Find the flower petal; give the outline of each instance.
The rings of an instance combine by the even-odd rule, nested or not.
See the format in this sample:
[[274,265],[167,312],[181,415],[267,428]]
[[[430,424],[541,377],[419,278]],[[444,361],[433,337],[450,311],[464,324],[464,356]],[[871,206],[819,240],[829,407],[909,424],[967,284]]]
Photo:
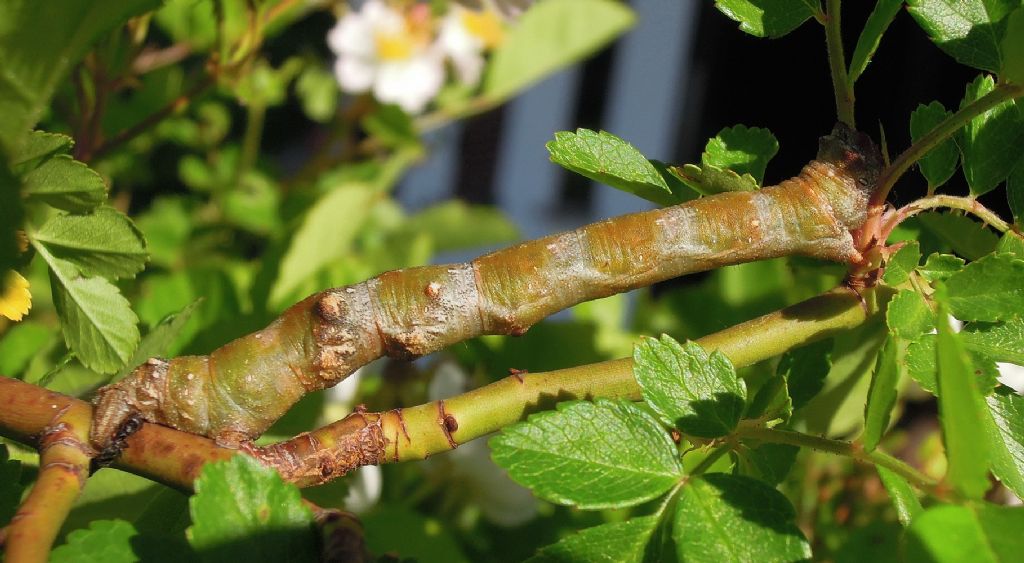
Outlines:
[[444,75],[443,58],[437,53],[429,52],[404,61],[393,61],[380,65],[373,89],[375,97],[380,101],[386,103],[395,103],[408,113],[414,115],[421,113],[427,105],[439,91],[443,83]]
[[335,76],[342,90],[351,93],[359,93],[367,91],[373,85],[375,74],[375,65],[369,60],[354,56],[342,56],[336,60],[334,67]]
[[31,294],[29,290],[29,282],[16,271],[11,270],[6,273],[3,292],[0,295],[0,315],[4,316],[13,321],[19,321],[27,314],[31,307]]

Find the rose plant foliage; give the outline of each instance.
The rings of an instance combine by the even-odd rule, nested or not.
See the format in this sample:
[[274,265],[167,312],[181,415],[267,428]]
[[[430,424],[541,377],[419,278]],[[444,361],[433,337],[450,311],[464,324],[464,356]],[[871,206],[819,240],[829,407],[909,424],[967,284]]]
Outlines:
[[[533,241],[517,241],[517,228],[496,209],[451,200],[409,213],[392,196],[403,176],[430,152],[432,131],[499,106],[540,80],[589,56],[631,29],[636,15],[619,0],[128,0],[13,0],[0,6],[0,527],[5,561],[267,560],[796,561],[806,560],[1016,561],[1024,548],[1024,110],[1024,4],[1019,0],[877,0],[862,29],[844,29],[840,0],[715,0],[714,7],[743,33],[769,40],[810,25],[824,36],[826,68],[799,63],[832,79],[837,124],[802,170],[769,170],[774,155],[789,149],[758,123],[723,124],[696,162],[664,162],[606,130],[551,131],[550,161],[572,172],[663,206]],[[856,111],[854,92],[895,18],[910,18],[942,55],[976,71],[957,108],[927,98],[902,122],[910,147],[888,147],[874,115]],[[702,270],[700,281],[640,294],[628,326],[623,292]],[[520,243],[464,263],[438,265],[438,254]],[[274,148],[282,119],[305,146]],[[910,203],[886,203],[897,181]],[[570,316],[541,321],[566,307]]]

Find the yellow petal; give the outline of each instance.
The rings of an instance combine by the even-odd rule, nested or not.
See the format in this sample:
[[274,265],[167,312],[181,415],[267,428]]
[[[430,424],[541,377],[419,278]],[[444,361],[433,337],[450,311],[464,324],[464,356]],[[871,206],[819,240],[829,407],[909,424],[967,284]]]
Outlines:
[[479,38],[486,48],[492,49],[500,45],[504,38],[504,29],[503,24],[500,18],[495,12],[488,10],[480,12],[465,10],[462,15],[462,22],[469,33]]
[[0,294],[0,315],[4,316],[14,321],[20,321],[26,313],[27,314],[31,307],[31,294],[29,290],[29,282],[16,271],[12,270],[6,274],[4,282],[2,294]]

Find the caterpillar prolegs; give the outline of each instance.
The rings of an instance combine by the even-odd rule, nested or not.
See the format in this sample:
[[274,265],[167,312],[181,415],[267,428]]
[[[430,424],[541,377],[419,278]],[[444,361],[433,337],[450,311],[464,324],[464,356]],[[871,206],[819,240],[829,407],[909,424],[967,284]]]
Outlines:
[[316,293],[291,307],[265,329],[235,340],[205,356],[183,356],[168,361],[152,358],[123,380],[99,390],[91,439],[99,447],[107,447],[124,422],[136,418],[211,437],[230,447],[258,436],[306,393],[335,385],[364,364],[380,357],[414,358],[482,334],[520,335],[542,318],[569,306],[683,275],[733,264],[788,255],[802,255],[853,264],[861,259],[850,232],[864,224],[869,200],[882,166],[881,156],[871,139],[840,124],[820,142],[818,156],[793,178],[758,191],[723,193],[671,207],[617,217],[487,254],[467,263],[429,266],[387,272],[361,283]]

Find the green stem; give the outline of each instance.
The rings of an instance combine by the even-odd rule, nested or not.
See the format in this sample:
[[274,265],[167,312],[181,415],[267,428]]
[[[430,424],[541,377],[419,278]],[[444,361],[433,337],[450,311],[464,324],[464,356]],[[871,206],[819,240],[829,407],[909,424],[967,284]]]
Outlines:
[[725,454],[732,450],[734,444],[728,444],[728,443],[719,446],[714,450],[702,461],[690,471],[690,475],[699,475],[704,473],[718,461]]
[[891,189],[898,179],[914,164],[929,152],[954,134],[975,117],[1002,103],[1024,95],[1024,85],[1009,83],[1002,83],[986,95],[963,107],[940,123],[901,154],[883,171],[878,181],[877,187],[871,201],[872,206],[881,206],[886,200]]
[[241,156],[236,174],[236,182],[244,177],[247,172],[251,170],[256,163],[259,153],[263,130],[266,107],[262,100],[256,100],[249,106],[247,123],[243,139]]
[[933,195],[913,202],[900,209],[896,213],[892,222],[886,229],[886,234],[902,221],[927,209],[940,208],[958,209],[970,213],[1001,233],[1011,232],[1014,227],[976,200],[968,197],[945,195]]
[[854,111],[854,97],[853,86],[848,77],[841,32],[841,17],[840,12],[841,0],[827,0],[825,25],[826,41],[831,77],[835,96],[838,120],[856,130]]
[[890,470],[904,478],[921,489],[935,496],[942,498],[948,497],[950,493],[940,489],[940,483],[904,462],[878,449],[867,452],[858,444],[811,435],[793,431],[760,427],[742,427],[735,432],[737,437],[754,439],[766,442],[792,445],[843,456],[865,463],[877,465]]

